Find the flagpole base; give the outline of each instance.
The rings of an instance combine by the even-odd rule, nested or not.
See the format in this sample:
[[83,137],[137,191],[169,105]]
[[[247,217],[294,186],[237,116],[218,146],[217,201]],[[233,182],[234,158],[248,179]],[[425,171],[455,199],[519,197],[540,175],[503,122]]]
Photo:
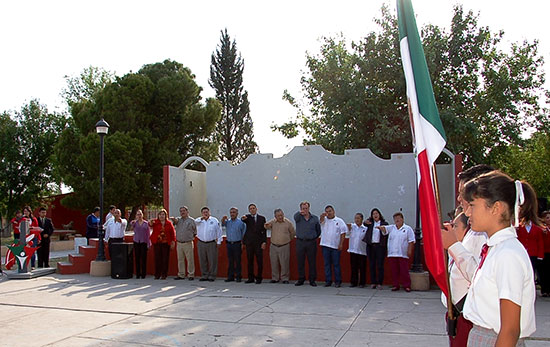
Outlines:
[[429,274],[427,271],[421,272],[412,272],[411,270],[410,274],[411,282],[411,289],[417,291],[426,291],[430,290],[430,279]]

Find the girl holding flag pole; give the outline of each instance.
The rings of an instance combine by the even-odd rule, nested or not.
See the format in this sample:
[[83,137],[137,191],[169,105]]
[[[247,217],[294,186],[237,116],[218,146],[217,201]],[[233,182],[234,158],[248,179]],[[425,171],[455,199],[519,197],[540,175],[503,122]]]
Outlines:
[[524,346],[524,339],[536,330],[534,305],[535,299],[535,289],[530,259],[524,247],[519,241],[513,224],[518,224],[520,207],[527,201],[536,206],[536,195],[528,183],[516,181],[497,170],[478,177],[466,183],[462,196],[468,203],[465,213],[469,218],[472,229],[486,232],[489,240],[482,250],[479,265],[468,291],[463,313],[465,318],[474,323],[468,338],[468,346]]

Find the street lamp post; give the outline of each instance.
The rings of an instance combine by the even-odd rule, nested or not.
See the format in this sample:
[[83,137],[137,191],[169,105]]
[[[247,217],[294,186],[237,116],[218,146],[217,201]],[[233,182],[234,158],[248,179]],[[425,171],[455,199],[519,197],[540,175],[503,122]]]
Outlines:
[[100,184],[99,189],[100,211],[100,222],[98,230],[99,243],[98,247],[98,251],[96,261],[104,261],[106,260],[104,248],[104,234],[103,225],[104,221],[103,212],[103,194],[104,172],[104,136],[108,133],[109,125],[104,119],[103,118],[95,124],[96,130],[100,137],[100,169],[99,174]]

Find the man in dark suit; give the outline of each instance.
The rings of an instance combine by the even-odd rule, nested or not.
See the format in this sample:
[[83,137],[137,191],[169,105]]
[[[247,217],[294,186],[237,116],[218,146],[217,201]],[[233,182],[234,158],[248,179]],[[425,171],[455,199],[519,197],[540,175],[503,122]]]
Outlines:
[[[263,260],[263,250],[265,249],[267,240],[266,235],[266,230],[264,226],[266,222],[265,217],[258,214],[256,205],[252,203],[248,207],[250,213],[242,217],[242,221],[246,224],[246,232],[243,239],[243,243],[246,245],[246,249],[248,265],[248,280],[244,283],[254,283],[259,284],[262,282]],[[257,276],[254,275],[254,257],[256,257],[257,269]]]
[[40,246],[37,251],[38,255],[38,268],[49,267],[50,240],[50,236],[53,234],[54,228],[51,219],[46,217],[47,210],[43,207],[39,208],[39,213],[38,224],[41,229],[42,227],[41,235],[42,239],[41,240]]

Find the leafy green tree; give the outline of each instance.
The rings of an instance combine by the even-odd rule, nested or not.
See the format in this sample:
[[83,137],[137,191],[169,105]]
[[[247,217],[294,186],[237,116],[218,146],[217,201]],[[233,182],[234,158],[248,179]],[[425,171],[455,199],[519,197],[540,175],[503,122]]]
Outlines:
[[526,141],[525,145],[521,146],[515,145],[510,145],[497,161],[497,166],[502,170],[506,172],[514,178],[525,180],[531,184],[539,197],[550,198],[550,137],[550,133],[543,131],[539,131]]
[[[540,128],[548,122],[549,111],[542,106],[548,97],[544,90],[543,58],[538,54],[538,42],[512,43],[508,51],[502,48],[503,32],[494,33],[487,27],[479,27],[477,16],[470,11],[466,13],[460,5],[454,7],[454,14],[449,31],[433,25],[422,27],[421,34],[436,99],[448,140],[448,148],[455,153],[462,153],[467,166],[482,162],[494,164],[510,144],[522,145],[523,141],[521,135],[526,129]],[[305,143],[320,144],[332,152],[341,153],[348,148],[369,148],[379,156],[388,157],[391,152],[412,151],[406,96],[406,89],[401,61],[396,16],[390,13],[386,5],[381,8],[381,17],[374,20],[380,30],[370,33],[360,41],[348,44],[343,37],[323,38],[319,54],[306,54],[306,70],[301,78],[303,99],[297,99],[285,91],[283,97],[298,109],[296,118],[290,122],[271,127],[289,137],[296,136],[301,128],[306,134]]]
[[210,139],[220,116],[220,104],[214,99],[210,98],[203,102],[200,95],[201,89],[194,81],[195,77],[188,68],[175,61],[166,60],[161,63],[145,65],[137,72],[118,77],[95,93],[93,99],[84,99],[73,104],[69,126],[63,133],[56,148],[57,166],[64,183],[72,187],[76,194],[66,198],[63,203],[74,208],[87,209],[96,205],[99,189],[99,137],[95,132],[95,123],[103,117],[110,125],[109,133],[105,138],[105,185],[104,195],[106,203],[113,203],[121,207],[131,206],[135,208],[142,205],[161,202],[163,165],[179,165],[186,158],[192,155],[198,155],[208,160],[214,159],[217,152],[217,144]]
[[21,111],[11,114],[7,112],[0,113],[0,216],[7,219],[11,218],[16,210],[26,205],[36,206],[40,199],[49,194],[58,190],[52,168],[52,152],[60,134],[66,123],[65,117],[60,114],[48,112],[46,106],[40,104],[38,100],[32,100],[27,104],[21,107]]
[[250,116],[248,93],[243,87],[243,81],[244,61],[237,49],[236,42],[231,40],[226,28],[221,35],[220,44],[212,55],[211,59],[210,78],[209,83],[216,93],[216,97],[222,106],[222,116],[216,127],[216,133],[220,143],[219,159],[238,163],[245,159],[252,153],[256,152],[258,147],[253,138],[253,122]]
[[98,67],[90,66],[83,69],[78,77],[70,76],[65,76],[66,83],[66,87],[62,90],[61,94],[68,104],[69,108],[75,105],[80,104],[84,101],[93,101],[96,94],[102,90],[105,86],[114,80],[114,75],[113,73]]

